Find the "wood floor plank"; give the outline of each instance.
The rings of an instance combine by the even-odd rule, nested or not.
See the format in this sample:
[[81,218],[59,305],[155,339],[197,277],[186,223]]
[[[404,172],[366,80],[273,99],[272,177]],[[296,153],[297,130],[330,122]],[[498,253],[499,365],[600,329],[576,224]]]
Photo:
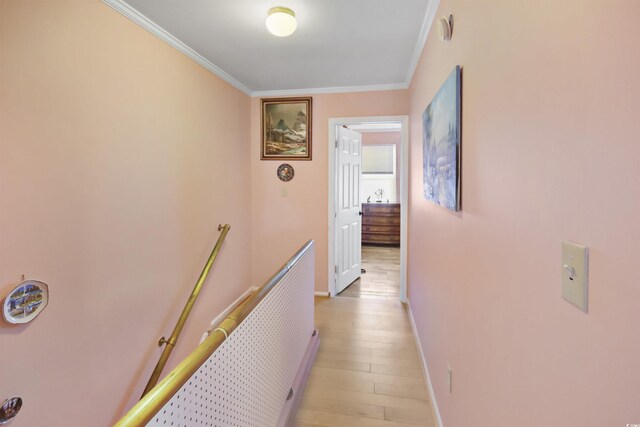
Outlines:
[[423,383],[422,376],[406,377],[408,376],[398,376],[383,374],[366,372],[352,371],[332,368],[318,367],[313,366],[311,371],[313,374],[323,376],[329,378],[348,378],[353,380],[385,384],[389,384],[402,385],[406,384],[411,385],[419,385]]
[[420,362],[416,359],[406,359],[390,357],[382,357],[371,354],[366,355],[356,354],[349,352],[341,352],[329,350],[324,350],[319,352],[318,351],[318,356],[324,360],[347,361],[365,363],[369,363],[408,367],[412,367],[421,369]]
[[325,426],[318,424],[312,424],[304,422],[301,422],[294,420],[292,426],[293,427],[325,427]]
[[418,353],[417,351],[409,350],[399,350],[395,348],[389,349],[383,349],[347,347],[335,346],[333,347],[327,346],[327,348],[323,347],[321,342],[320,351],[330,351],[338,353],[344,353],[384,357],[396,359],[419,360]]
[[357,340],[343,340],[342,345],[344,347],[359,347],[377,349],[387,349],[410,350],[416,350],[415,343],[411,343],[407,342],[400,345],[398,344],[373,341]]
[[436,427],[435,421],[431,410],[427,411],[402,410],[394,408],[385,408],[385,420],[400,422],[419,426],[430,427]]
[[325,337],[354,340],[362,340],[382,342],[404,344],[410,345],[414,343],[414,337],[408,332],[397,332],[374,329],[351,329],[339,330],[324,328],[322,329],[323,337]]
[[[359,313],[355,316],[349,316],[348,313],[328,312],[328,313],[345,318],[351,318],[355,320],[360,319],[365,319],[374,320],[379,319],[385,322],[392,320],[405,322],[409,320],[405,317],[406,311],[400,307],[396,310],[383,311],[377,308],[370,308],[370,310],[363,310],[361,306],[358,307]],[[357,299],[361,302],[363,300]]]
[[336,353],[345,353],[355,355],[366,355],[387,358],[401,359],[418,361],[419,357],[417,351],[408,350],[388,349],[355,348],[351,347],[332,347],[330,348],[321,348],[320,351],[330,351]]
[[391,331],[410,331],[411,329],[410,323],[399,324],[392,322],[387,322],[373,321],[355,321],[351,323],[353,328],[361,328],[368,329],[368,328],[380,330]]
[[424,411],[430,411],[429,402],[410,398],[357,392],[331,389],[308,389],[304,391],[304,399],[322,399],[363,404],[401,409]]
[[374,383],[366,381],[360,381],[355,379],[345,378],[329,378],[311,373],[307,383],[307,388],[327,388],[332,387],[339,390],[355,391],[373,394],[375,392]]
[[300,405],[301,408],[324,412],[340,414],[354,416],[363,418],[367,418],[383,420],[385,419],[385,408],[381,406],[349,402],[315,398],[316,397],[304,398],[303,399]]
[[371,372],[371,364],[366,362],[353,361],[349,360],[331,359],[325,357],[319,352],[314,363],[314,366],[321,367],[327,367],[346,370],[366,372]]
[[402,386],[391,384],[384,384],[378,383],[374,385],[375,394],[379,394],[392,396],[413,398],[414,399],[428,401],[429,399],[425,384],[417,385],[402,385]]
[[371,372],[381,374],[391,375],[403,377],[419,377],[421,378],[423,374],[421,368],[411,367],[395,366],[391,365],[375,364],[371,364]]
[[302,408],[297,413],[295,418],[296,422],[301,422],[319,426],[334,427],[413,427],[416,425],[399,422],[357,417],[339,414],[316,411]]
[[320,346],[323,347],[341,347],[343,343],[343,339],[341,338],[336,338],[326,337],[322,336],[322,338],[320,341]]
[[413,339],[413,335],[412,331],[404,332],[406,331],[389,331],[374,329],[343,328],[334,328],[333,325],[328,325],[323,328],[324,333],[328,332],[337,335],[364,334],[369,336],[382,337],[408,337]]

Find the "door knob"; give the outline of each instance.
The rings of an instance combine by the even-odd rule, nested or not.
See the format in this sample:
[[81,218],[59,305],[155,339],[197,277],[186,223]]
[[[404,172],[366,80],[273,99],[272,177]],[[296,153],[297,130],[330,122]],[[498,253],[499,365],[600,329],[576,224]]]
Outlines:
[[359,211],[359,215],[362,216],[363,214],[363,212],[361,211]]

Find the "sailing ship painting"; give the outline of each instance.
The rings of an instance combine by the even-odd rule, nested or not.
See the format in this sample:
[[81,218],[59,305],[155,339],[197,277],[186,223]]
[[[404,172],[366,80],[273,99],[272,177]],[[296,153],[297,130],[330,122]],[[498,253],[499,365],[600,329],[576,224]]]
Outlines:
[[262,99],[262,146],[261,159],[286,159],[311,160],[311,97],[300,98]]
[[460,211],[460,166],[461,112],[461,66],[456,66],[423,113],[423,168],[424,194],[426,199],[453,211]]

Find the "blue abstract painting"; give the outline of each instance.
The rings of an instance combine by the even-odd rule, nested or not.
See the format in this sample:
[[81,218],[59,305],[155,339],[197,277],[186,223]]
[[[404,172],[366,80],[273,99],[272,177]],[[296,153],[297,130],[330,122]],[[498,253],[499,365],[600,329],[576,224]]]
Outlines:
[[423,173],[425,198],[437,204],[454,211],[460,211],[460,166],[461,90],[461,67],[457,65],[422,114],[423,126]]

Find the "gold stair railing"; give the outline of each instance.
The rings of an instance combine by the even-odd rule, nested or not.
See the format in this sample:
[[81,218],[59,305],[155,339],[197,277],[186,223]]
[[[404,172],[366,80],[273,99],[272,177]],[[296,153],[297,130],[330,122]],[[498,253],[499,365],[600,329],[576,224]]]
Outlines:
[[219,323],[206,339],[188,356],[154,387],[117,422],[113,427],[144,427],[180,389],[223,343],[227,338],[258,305],[293,266],[314,244],[314,240],[310,240],[266,282],[266,283],[242,300],[223,321]]
[[171,335],[167,341],[163,335],[158,342],[159,346],[165,345],[162,353],[142,394],[142,398],[156,385],[182,330],[206,279],[230,228],[229,224],[218,225],[218,231],[221,231],[219,237],[189,298],[177,322]]

